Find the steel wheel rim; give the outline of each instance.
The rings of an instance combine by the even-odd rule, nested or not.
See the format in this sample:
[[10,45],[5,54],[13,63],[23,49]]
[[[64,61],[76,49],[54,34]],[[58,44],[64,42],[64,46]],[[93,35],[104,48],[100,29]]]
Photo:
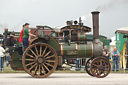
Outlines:
[[43,43],[38,43],[34,44],[28,47],[26,50],[23,55],[22,62],[24,69],[28,74],[34,77],[38,78],[42,78],[47,77],[54,72],[55,68],[56,70],[58,60],[56,52],[52,47],[47,44]]
[[119,61],[120,65],[119,64],[120,68],[123,68],[123,53],[121,51],[120,56],[120,63]]
[[127,55],[126,57],[127,53],[127,50],[126,43],[124,43],[123,48],[123,68],[126,69],[127,61]]
[[91,67],[92,60],[95,58],[92,57],[88,59],[85,66],[86,72],[91,76],[93,76],[93,73],[92,75],[90,68],[91,70],[90,66]]
[[109,74],[111,70],[111,66],[108,60],[104,58],[95,58],[92,62],[91,67],[91,71],[94,76],[98,78],[102,78],[107,76]]

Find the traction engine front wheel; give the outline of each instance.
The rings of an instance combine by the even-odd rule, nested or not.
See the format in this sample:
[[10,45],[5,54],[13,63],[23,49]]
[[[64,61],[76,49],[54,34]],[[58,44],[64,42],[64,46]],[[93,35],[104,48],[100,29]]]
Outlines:
[[102,78],[107,76],[110,72],[111,70],[111,66],[108,60],[104,58],[100,57],[98,57],[94,59],[91,64],[91,71],[92,75],[98,78]]
[[92,57],[88,59],[85,65],[86,72],[91,76],[93,76],[93,73],[92,75],[90,68],[91,70],[91,64],[94,58]]

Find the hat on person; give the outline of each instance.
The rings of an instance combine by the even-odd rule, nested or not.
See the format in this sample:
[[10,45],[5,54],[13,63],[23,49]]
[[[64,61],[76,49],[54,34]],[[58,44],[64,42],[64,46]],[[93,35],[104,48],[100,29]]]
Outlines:
[[27,25],[31,25],[28,23],[23,24],[26,26]]

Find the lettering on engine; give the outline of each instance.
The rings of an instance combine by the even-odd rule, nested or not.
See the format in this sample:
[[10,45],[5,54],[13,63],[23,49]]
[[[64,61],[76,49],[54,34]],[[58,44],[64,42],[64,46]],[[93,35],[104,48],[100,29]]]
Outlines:
[[66,54],[69,55],[77,55],[78,53],[78,51],[76,50],[70,50],[66,51]]

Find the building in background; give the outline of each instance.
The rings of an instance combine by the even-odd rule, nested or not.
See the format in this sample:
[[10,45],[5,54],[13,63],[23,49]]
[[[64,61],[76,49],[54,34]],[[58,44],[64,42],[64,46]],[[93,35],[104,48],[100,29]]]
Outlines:
[[114,44],[116,44],[115,37],[116,36],[112,37],[111,38],[112,43],[111,41],[110,46],[109,51],[112,52],[112,51],[116,45]]

